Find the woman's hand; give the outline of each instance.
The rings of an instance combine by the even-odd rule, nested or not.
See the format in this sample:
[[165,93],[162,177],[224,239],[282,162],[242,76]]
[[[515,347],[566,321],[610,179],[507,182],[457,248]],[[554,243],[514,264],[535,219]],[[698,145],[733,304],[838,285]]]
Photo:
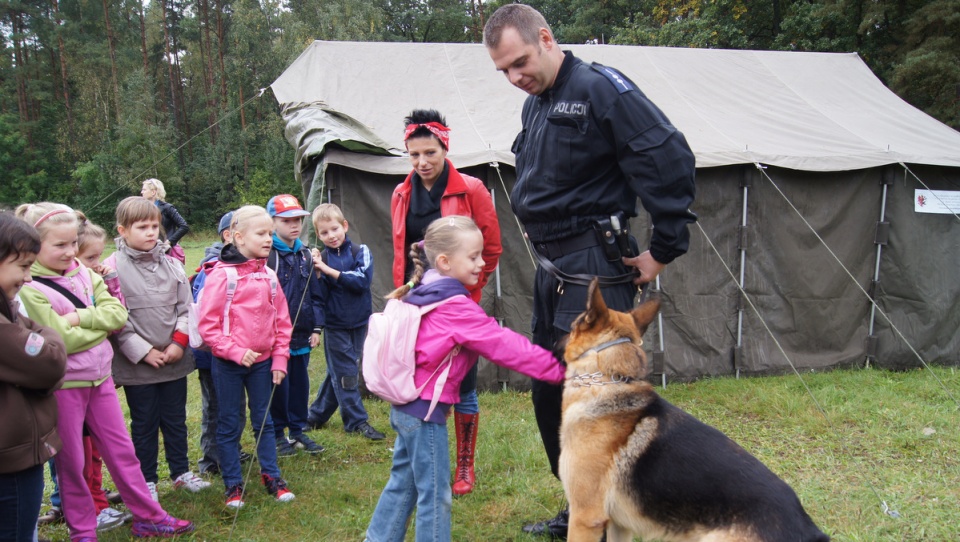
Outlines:
[[80,324],[80,319],[78,313],[75,311],[70,313],[63,315],[63,317],[68,323],[72,327],[78,327]]
[[280,385],[284,379],[286,375],[283,371],[277,370],[273,370],[273,385]]

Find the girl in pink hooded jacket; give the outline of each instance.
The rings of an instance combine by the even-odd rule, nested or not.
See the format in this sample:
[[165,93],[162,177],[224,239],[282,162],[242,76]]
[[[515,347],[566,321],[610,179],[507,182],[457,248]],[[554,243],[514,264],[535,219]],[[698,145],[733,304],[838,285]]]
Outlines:
[[[446,417],[452,405],[459,401],[459,387],[464,376],[482,355],[497,364],[540,380],[558,383],[563,380],[564,370],[549,351],[531,344],[527,338],[511,330],[502,327],[469,297],[468,287],[477,283],[483,271],[483,236],[473,220],[462,216],[446,216],[431,222],[423,242],[412,246],[410,255],[416,265],[413,280],[389,295],[415,305],[422,306],[450,299],[424,315],[417,335],[415,383],[419,387],[427,383],[419,399],[405,405],[393,406],[390,415],[391,425],[397,433],[390,478],[381,495],[366,533],[369,542],[399,542],[404,540],[408,519],[416,506],[416,540],[448,541],[451,536],[451,502],[450,471]],[[435,371],[450,351],[458,346],[462,349],[455,356],[436,408],[427,416],[433,396],[433,383],[439,376]],[[429,262],[431,269],[425,272],[425,261]]]
[[[273,222],[264,207],[244,206],[234,212],[230,227],[231,242],[223,247],[218,261],[206,277],[200,302],[198,328],[202,338],[213,354],[212,372],[219,403],[217,438],[222,478],[226,488],[226,506],[237,509],[244,505],[244,480],[239,457],[239,444],[245,421],[243,414],[244,404],[248,404],[257,444],[257,455],[261,469],[261,481],[268,493],[281,503],[295,499],[282,477],[277,462],[276,443],[272,421],[268,415],[272,386],[279,385],[286,376],[292,327],[287,301],[274,271],[265,265],[273,243]],[[228,287],[234,292],[227,309]]]

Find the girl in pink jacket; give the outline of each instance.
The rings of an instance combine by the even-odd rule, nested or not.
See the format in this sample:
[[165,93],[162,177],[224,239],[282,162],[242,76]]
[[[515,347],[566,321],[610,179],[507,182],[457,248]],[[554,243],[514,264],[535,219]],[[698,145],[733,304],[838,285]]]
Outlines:
[[[468,288],[478,281],[483,271],[483,236],[473,220],[462,216],[447,216],[430,223],[422,243],[412,245],[410,255],[416,265],[413,280],[389,295],[420,307],[452,298],[423,316],[417,336],[415,383],[419,387],[427,382],[419,399],[405,405],[393,406],[390,415],[391,425],[397,433],[390,478],[381,495],[366,533],[369,542],[403,542],[408,521],[416,506],[416,540],[447,541],[451,539],[451,489],[446,417],[452,405],[459,401],[459,387],[462,379],[481,355],[500,365],[540,380],[558,383],[563,380],[564,370],[549,351],[531,344],[526,337],[500,326],[494,318],[490,317],[469,297]],[[440,374],[433,374],[446,355],[458,345],[462,350],[455,356],[436,408],[427,416],[433,396],[433,383]],[[432,269],[425,270],[427,261]]]
[[[276,445],[272,420],[268,417],[272,387],[281,383],[286,375],[292,326],[286,299],[274,271],[265,265],[273,243],[273,222],[264,207],[244,206],[234,212],[230,228],[231,242],[223,247],[219,260],[206,277],[200,300],[198,329],[205,344],[209,346],[213,355],[211,371],[219,402],[217,437],[222,477],[226,488],[226,505],[232,509],[244,506],[244,485],[239,456],[239,444],[245,420],[243,414],[244,402],[249,404],[250,418],[257,441],[257,455],[261,469],[261,480],[267,491],[279,502],[291,501],[295,497],[281,477],[277,462]],[[228,289],[233,289],[233,296],[228,298]]]

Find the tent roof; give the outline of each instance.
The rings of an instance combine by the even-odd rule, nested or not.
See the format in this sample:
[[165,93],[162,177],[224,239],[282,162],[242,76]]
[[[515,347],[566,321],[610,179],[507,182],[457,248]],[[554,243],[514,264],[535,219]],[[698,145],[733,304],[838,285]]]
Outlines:
[[[854,170],[899,162],[960,167],[960,133],[909,105],[884,86],[856,54],[694,49],[603,45],[564,45],[582,59],[615,67],[635,81],[685,135],[695,154],[698,168],[757,162],[798,170],[817,171]],[[520,127],[520,111],[526,94],[510,85],[495,68],[482,44],[441,44],[314,41],[270,87],[286,110],[288,138],[300,148],[307,133],[330,132],[324,142],[359,143],[359,147],[385,150],[394,156],[360,156],[354,153],[330,152],[326,160],[381,173],[407,174],[410,165],[402,155],[402,119],[414,108],[434,108],[445,115],[452,130],[450,158],[460,168],[494,161],[514,165],[510,146]],[[290,114],[301,117],[291,134]]]

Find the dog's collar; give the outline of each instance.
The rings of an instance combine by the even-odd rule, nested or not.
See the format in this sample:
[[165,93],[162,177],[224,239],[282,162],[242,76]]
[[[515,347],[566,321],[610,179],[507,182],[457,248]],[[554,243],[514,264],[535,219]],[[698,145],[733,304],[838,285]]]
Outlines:
[[592,352],[597,353],[610,347],[629,342],[633,342],[630,338],[626,337],[622,337],[606,342],[602,343],[587,350],[580,355],[577,359],[579,359],[588,354]]
[[595,386],[599,386],[615,384],[626,384],[637,380],[636,378],[620,374],[612,374],[608,377],[602,371],[597,371],[592,373],[578,374],[566,379],[570,386],[574,388]]
[[[580,387],[598,386],[614,384],[625,384],[635,381],[636,379],[627,375],[617,374],[606,375],[600,371],[595,372],[575,375],[567,379],[570,385],[575,388]],[[598,353],[608,348],[625,343],[632,343],[631,339],[627,337],[621,337],[610,341],[602,343],[591,348],[582,353],[577,360],[590,353]]]

